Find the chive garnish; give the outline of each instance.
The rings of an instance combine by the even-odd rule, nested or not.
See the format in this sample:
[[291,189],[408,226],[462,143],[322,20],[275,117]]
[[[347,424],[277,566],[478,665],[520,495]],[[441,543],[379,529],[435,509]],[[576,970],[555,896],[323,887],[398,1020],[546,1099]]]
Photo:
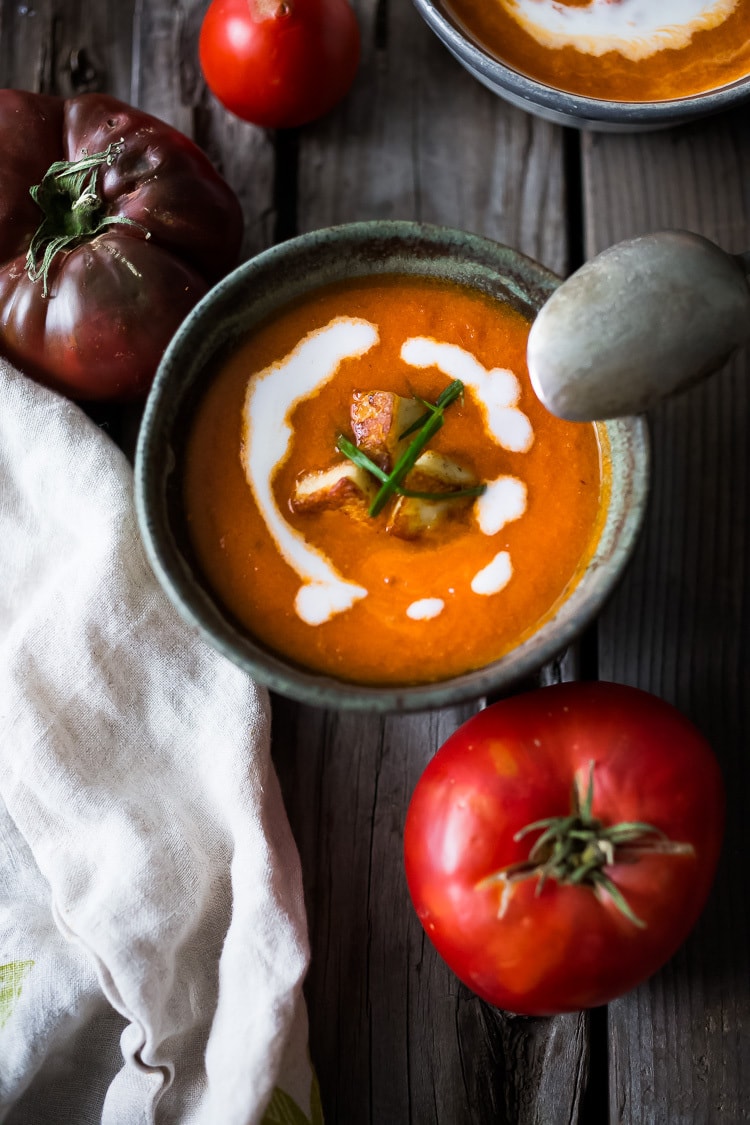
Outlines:
[[399,435],[400,440],[419,430],[435,411],[441,411],[463,393],[464,385],[460,380],[454,380],[439,396],[435,405],[421,398],[416,398],[426,409],[425,413],[418,418],[415,422]]
[[389,499],[400,485],[404,478],[413,467],[423,449],[443,425],[445,408],[451,404],[463,391],[463,383],[459,380],[454,380],[441,394],[434,406],[423,418],[421,426],[410,444],[398,459],[387,480],[383,482],[369,509],[369,515],[373,517],[379,514]]
[[482,495],[487,488],[484,484],[473,487],[447,492],[426,492],[411,490],[404,487],[402,482],[413,467],[425,446],[443,425],[445,409],[462,394],[464,387],[460,380],[454,380],[441,394],[434,405],[420,398],[427,411],[399,436],[403,439],[413,433],[417,434],[397,461],[390,474],[386,474],[379,466],[343,435],[338,435],[337,448],[359,467],[371,473],[381,482],[381,486],[371,504],[368,513],[372,517],[377,516],[382,510],[390,497],[395,494],[411,498],[430,500],[448,500]]
[[479,485],[446,492],[436,491],[418,491],[399,486],[396,490],[398,494],[407,498],[430,500],[447,500],[471,497],[477,497],[485,493],[487,486],[484,484]]
[[343,435],[339,434],[337,441],[337,447],[346,457],[359,467],[369,472],[383,482],[388,481],[388,474],[383,470],[356,446]]

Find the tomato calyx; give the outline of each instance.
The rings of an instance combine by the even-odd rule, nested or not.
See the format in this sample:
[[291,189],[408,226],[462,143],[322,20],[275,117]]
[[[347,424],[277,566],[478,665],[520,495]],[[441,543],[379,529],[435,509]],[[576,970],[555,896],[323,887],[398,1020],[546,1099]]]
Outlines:
[[507,905],[507,895],[513,883],[526,878],[537,877],[536,895],[541,894],[545,882],[551,878],[562,884],[589,886],[595,893],[608,895],[623,915],[640,928],[645,928],[645,923],[635,914],[622,893],[605,870],[618,862],[635,862],[641,856],[648,853],[694,855],[692,844],[671,841],[659,827],[643,822],[621,822],[607,826],[593,816],[594,761],[589,764],[588,784],[582,798],[577,778],[572,784],[570,815],[545,818],[529,824],[514,835],[515,842],[536,831],[542,832],[532,846],[526,861],[510,865],[482,880],[477,886],[482,888],[499,883],[504,884],[499,912],[502,916]]
[[48,297],[48,277],[51,264],[56,255],[94,237],[111,224],[125,224],[140,228],[148,239],[151,235],[142,225],[124,216],[109,216],[105,214],[105,205],[95,188],[100,167],[112,164],[124,147],[124,140],[108,144],[107,150],[86,156],[76,161],[57,161],[50,166],[40,183],[29,188],[32,198],[45,216],[33,236],[26,255],[26,271],[32,281],[42,280],[43,295]]

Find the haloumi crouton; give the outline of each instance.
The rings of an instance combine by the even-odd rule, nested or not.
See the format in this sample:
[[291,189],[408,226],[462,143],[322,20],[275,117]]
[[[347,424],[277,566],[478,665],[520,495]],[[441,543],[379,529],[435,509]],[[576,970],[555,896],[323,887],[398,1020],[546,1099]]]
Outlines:
[[400,436],[419,418],[426,412],[424,406],[415,399],[402,397],[394,393],[381,391],[355,392],[350,411],[351,424],[357,446],[384,471],[389,473],[409,439],[404,439]]
[[368,509],[376,490],[376,483],[371,475],[349,460],[334,465],[331,469],[309,472],[296,481],[290,504],[295,512],[314,512],[325,510],[341,509],[358,518],[366,518]]
[[[416,539],[448,521],[464,514],[474,501],[474,497],[463,497],[451,500],[429,500],[400,496],[394,506],[387,528],[390,533],[401,539]],[[441,454],[428,450],[421,454],[404,482],[404,486],[415,491],[449,493],[476,486],[478,481],[470,471]]]

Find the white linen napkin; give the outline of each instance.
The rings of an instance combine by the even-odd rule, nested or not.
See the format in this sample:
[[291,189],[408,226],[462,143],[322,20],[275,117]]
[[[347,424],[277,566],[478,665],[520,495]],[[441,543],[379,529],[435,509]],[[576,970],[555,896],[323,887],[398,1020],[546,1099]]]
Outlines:
[[269,753],[268,695],[198,638],[172,610],[145,561],[133,515],[131,467],[112,441],[75,405],[21,376],[0,359],[0,1120],[13,1125],[152,1125],[229,1125],[322,1120],[307,1050],[307,1024],[300,988],[309,957],[299,864]]

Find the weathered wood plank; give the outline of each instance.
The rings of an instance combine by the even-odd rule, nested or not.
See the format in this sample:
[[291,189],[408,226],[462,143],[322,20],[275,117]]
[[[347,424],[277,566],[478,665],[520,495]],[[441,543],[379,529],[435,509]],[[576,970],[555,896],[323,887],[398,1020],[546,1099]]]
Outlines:
[[[275,755],[289,813],[302,856],[313,951],[307,988],[311,1025],[311,1051],[319,1076],[328,1124],[402,1122],[457,1124],[490,1122],[517,1125],[578,1121],[587,1067],[587,1016],[541,1022],[515,1019],[488,1007],[457,983],[426,940],[408,901],[402,865],[402,826],[409,798],[419,774],[436,748],[470,712],[468,708],[412,717],[376,718],[324,713],[275,701]],[[300,132],[297,143],[298,206],[290,228],[301,231],[364,218],[413,218],[477,231],[516,246],[559,271],[566,268],[562,133],[503,104],[476,83],[446,54],[409,5],[362,0],[357,5],[363,37],[363,63],[349,99],[327,118]]]
[[393,3],[387,6],[362,0],[357,7],[363,35],[363,60],[352,94],[340,110],[306,132],[301,141],[299,185],[299,226],[303,230],[364,218],[408,218],[474,231],[515,247],[560,273],[567,267],[564,168],[561,131],[504,104],[477,84],[443,49],[409,5]]
[[198,55],[198,38],[201,22],[207,6],[205,0],[147,0],[137,0],[134,33],[134,68],[131,94],[134,103],[165,120],[195,139],[236,192],[242,204],[246,223],[243,257],[249,257],[272,243],[275,224],[274,201],[275,149],[273,135],[238,119],[224,110],[207,90],[200,71]]
[[[206,89],[200,70],[198,55],[198,35],[206,5],[205,0],[147,0],[135,0],[132,28],[132,70],[129,87],[129,101],[173,125],[197,142],[237,194],[243,208],[245,227],[241,258],[249,257],[271,245],[275,224],[274,182],[275,158],[273,138],[264,131],[241,121],[225,111]],[[118,439],[128,452],[134,451],[140,414],[136,410],[119,416]]]
[[[750,975],[748,971],[750,874],[741,859],[745,814],[743,801],[750,782],[747,753],[750,736],[750,535],[750,459],[746,448],[750,422],[750,359],[746,351],[716,378],[652,412],[654,482],[646,529],[634,562],[599,626],[601,676],[643,687],[675,703],[696,722],[713,743],[722,762],[729,795],[727,835],[718,881],[704,917],[682,951],[653,980],[610,1007],[610,1122],[643,1125],[750,1121]],[[588,136],[583,147],[586,196],[586,248],[589,256],[618,239],[662,227],[681,227],[701,232],[734,252],[750,247],[750,123],[741,113],[656,135],[622,138]]]
[[130,86],[132,25],[134,0],[123,0],[115,5],[92,4],[81,0],[29,0],[28,3],[4,3],[0,11],[0,69],[3,85],[66,96],[94,89],[106,91],[128,101]]

